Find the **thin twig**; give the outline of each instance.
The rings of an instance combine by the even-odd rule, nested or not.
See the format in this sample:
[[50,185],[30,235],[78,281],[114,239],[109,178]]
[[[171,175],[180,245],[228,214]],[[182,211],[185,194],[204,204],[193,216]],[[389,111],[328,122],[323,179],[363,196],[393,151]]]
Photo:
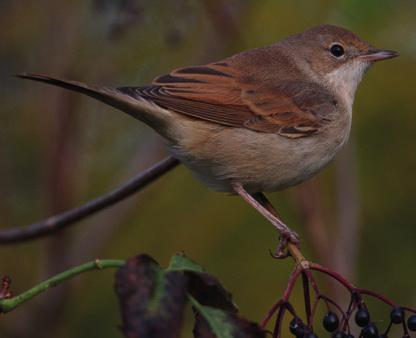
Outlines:
[[0,244],[9,244],[24,241],[49,235],[93,214],[120,201],[137,192],[160,177],[167,172],[177,166],[181,162],[170,156],[143,171],[131,180],[112,191],[80,206],[57,215],[52,216],[42,221],[28,225],[24,227],[7,229],[0,232]]
[[[340,306],[335,301],[328,297],[322,294],[318,296],[326,302],[330,304],[336,308],[340,313],[342,317],[343,320],[346,320],[347,318],[345,313]],[[330,309],[331,308],[327,309],[330,310]]]
[[348,328],[349,330],[349,319],[351,316],[356,307],[356,303],[354,300],[355,297],[352,296],[350,300],[346,314],[346,316],[342,325],[341,326],[343,331],[344,331]]
[[330,276],[331,277],[336,280],[348,290],[351,291],[355,291],[356,287],[341,275],[331,270],[316,263],[310,263],[310,269],[313,270],[319,271]]
[[316,296],[314,300],[314,302],[312,306],[311,319],[312,323],[313,321],[314,320],[316,311],[319,304],[319,301],[322,299],[318,296]]
[[81,273],[92,270],[110,268],[118,268],[124,265],[126,261],[120,260],[111,259],[105,260],[98,260],[97,260],[74,267],[63,272],[53,277],[42,282],[28,290],[14,297],[0,300],[0,313],[5,313],[10,311],[41,293],[47,290],[60,284],[68,279],[73,277]]
[[286,289],[284,292],[283,296],[274,304],[268,312],[264,319],[261,322],[260,327],[265,328],[267,325],[269,321],[277,310],[282,306],[287,303],[292,292],[296,282],[302,271],[300,267],[296,266],[289,278]]
[[356,289],[357,292],[362,295],[367,295],[377,299],[392,307],[392,308],[396,308],[398,306],[396,303],[389,299],[371,290],[363,289],[359,288],[361,289]]
[[312,326],[311,307],[310,288],[309,287],[309,279],[303,270],[302,275],[302,281],[304,297],[305,309],[305,313],[308,327],[312,330]]
[[[397,304],[388,298],[373,291],[356,287],[345,278],[336,272],[329,269],[320,265],[315,263],[311,263],[309,269],[319,271],[325,274],[338,281],[342,285],[349,291],[361,295],[366,295],[377,299],[392,307],[397,307]],[[409,307],[401,307],[404,309],[416,313],[416,309]]]
[[282,335],[280,335],[281,332],[282,322],[286,308],[286,306],[281,306],[279,309],[278,315],[277,315],[272,337],[274,338],[278,338]]

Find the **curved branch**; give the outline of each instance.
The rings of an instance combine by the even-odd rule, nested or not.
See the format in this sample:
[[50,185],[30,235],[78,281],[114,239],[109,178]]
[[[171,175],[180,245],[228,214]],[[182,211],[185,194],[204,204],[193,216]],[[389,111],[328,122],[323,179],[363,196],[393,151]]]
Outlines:
[[181,162],[170,156],[157,163],[141,172],[135,177],[114,190],[108,193],[90,201],[80,206],[62,213],[50,217],[39,222],[28,225],[24,227],[14,228],[0,231],[0,244],[8,244],[25,241],[49,235],[70,225],[91,215],[112,205],[117,203],[142,189],[175,167]]

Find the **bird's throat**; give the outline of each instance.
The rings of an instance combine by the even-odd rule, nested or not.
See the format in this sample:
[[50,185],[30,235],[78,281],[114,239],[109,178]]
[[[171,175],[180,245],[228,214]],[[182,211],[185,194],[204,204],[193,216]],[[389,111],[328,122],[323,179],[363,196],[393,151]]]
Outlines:
[[368,66],[368,63],[353,60],[353,61],[346,63],[332,71],[325,76],[326,85],[328,89],[335,93],[337,97],[341,99],[347,108],[347,109],[352,110],[352,107],[357,87],[361,80],[364,73]]

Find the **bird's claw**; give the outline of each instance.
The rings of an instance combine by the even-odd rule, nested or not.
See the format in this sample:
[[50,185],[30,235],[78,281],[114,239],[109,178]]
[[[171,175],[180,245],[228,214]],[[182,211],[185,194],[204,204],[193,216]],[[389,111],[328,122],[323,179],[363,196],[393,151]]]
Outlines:
[[289,243],[293,244],[299,247],[300,243],[299,237],[297,233],[293,231],[289,230],[289,231],[282,233],[280,237],[279,243],[277,247],[273,253],[270,249],[270,255],[274,258],[279,259],[283,259],[288,257],[291,255],[287,247]]

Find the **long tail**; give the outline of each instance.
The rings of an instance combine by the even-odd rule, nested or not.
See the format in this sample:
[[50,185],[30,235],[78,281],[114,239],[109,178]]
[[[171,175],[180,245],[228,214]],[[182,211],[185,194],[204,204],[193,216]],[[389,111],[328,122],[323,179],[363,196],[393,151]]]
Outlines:
[[20,78],[43,82],[64,88],[70,90],[82,93],[123,111],[132,116],[140,120],[143,120],[143,112],[149,111],[149,104],[144,100],[140,100],[124,94],[114,88],[97,87],[84,84],[80,82],[64,80],[55,78],[41,74],[35,74],[21,73],[16,76]]

